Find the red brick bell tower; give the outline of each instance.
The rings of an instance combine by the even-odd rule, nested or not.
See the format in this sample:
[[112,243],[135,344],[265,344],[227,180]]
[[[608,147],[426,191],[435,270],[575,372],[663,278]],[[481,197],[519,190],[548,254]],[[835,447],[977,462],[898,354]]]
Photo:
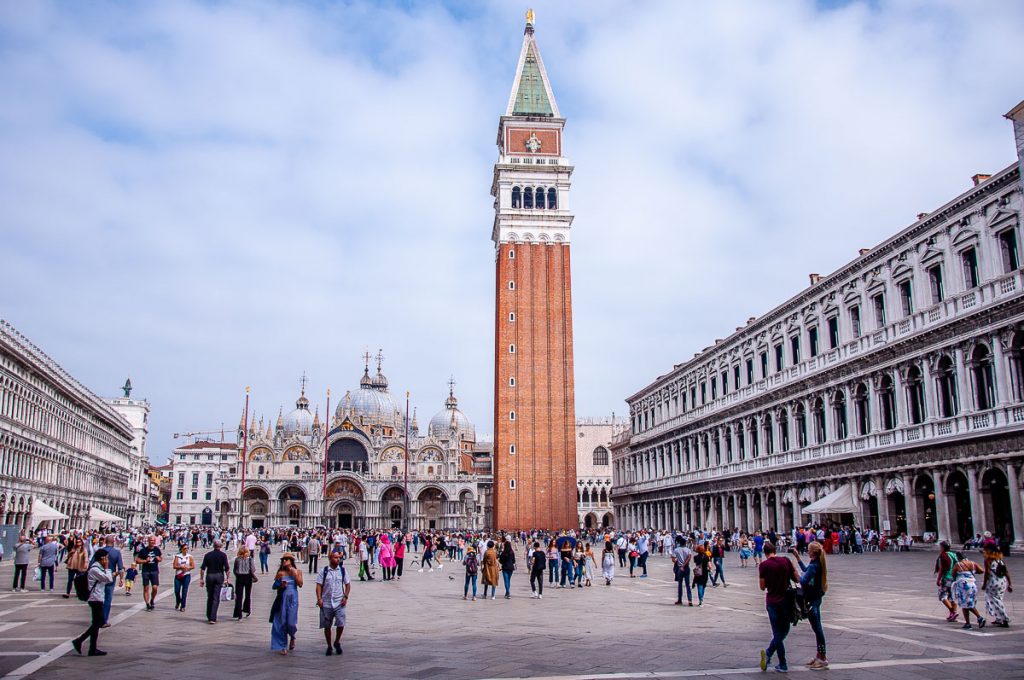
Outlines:
[[500,119],[497,143],[499,150],[491,191],[496,203],[492,238],[496,248],[494,528],[511,530],[535,528],[565,529],[578,527],[574,434],[575,430],[574,385],[570,269],[570,230],[573,219],[568,207],[572,168],[563,154],[562,137],[565,120],[561,119],[534,35],[532,10],[528,17],[516,74],[506,112]]

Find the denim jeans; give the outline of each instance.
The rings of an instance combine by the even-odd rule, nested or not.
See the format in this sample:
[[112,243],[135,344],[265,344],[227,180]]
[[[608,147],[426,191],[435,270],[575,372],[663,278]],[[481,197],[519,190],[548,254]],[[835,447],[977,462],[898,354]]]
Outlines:
[[791,626],[787,603],[765,604],[770,623],[773,637],[766,651],[769,657],[777,652],[780,666],[787,667],[785,651],[784,641],[790,630]]
[[687,601],[692,602],[692,594],[690,582],[690,570],[688,566],[682,570],[681,574],[676,576],[677,582],[677,601],[681,602],[684,583],[686,589]]
[[512,572],[503,570],[502,575],[504,583],[505,593],[506,596],[510,596],[510,591]]
[[187,595],[192,576],[191,574],[187,574],[182,580],[176,577],[173,580],[175,601],[176,607],[185,608],[187,601]]
[[561,564],[561,576],[560,585],[565,587],[568,578],[568,584],[571,588],[574,584],[575,571],[570,560],[563,560]]
[[116,582],[116,580],[104,585],[103,616],[103,623],[108,624]]
[[74,580],[77,575],[82,572],[78,570],[74,569],[67,569],[67,577],[66,594],[70,594],[72,589]]
[[630,555],[628,559],[629,559],[629,573],[632,578],[633,573],[636,566],[637,558]]
[[472,596],[475,598],[477,594],[477,574],[469,574],[467,573],[465,577],[464,593],[464,597],[468,596],[470,585],[472,586]]
[[821,600],[808,606],[808,621],[815,634],[816,639],[817,651],[820,655],[824,657],[826,653],[826,641],[821,622],[821,617],[820,610]]
[[697,592],[699,604],[703,602],[706,587],[706,583],[697,582],[695,585]]
[[643,569],[643,575],[646,576],[648,572],[647,571],[647,561],[649,556],[649,552],[642,552],[639,557],[638,567]]
[[555,584],[558,582],[559,574],[559,559],[548,559],[549,583],[551,584]]
[[261,552],[259,554],[259,558],[261,570],[261,573],[268,573],[268,561],[269,555]]
[[724,559],[716,556],[713,560],[715,571],[711,576],[711,580],[713,584],[717,583],[720,577],[722,583],[725,584],[724,563]]
[[41,566],[40,590],[45,590],[46,588],[47,575],[49,576],[50,590],[54,590],[54,574],[55,566]]

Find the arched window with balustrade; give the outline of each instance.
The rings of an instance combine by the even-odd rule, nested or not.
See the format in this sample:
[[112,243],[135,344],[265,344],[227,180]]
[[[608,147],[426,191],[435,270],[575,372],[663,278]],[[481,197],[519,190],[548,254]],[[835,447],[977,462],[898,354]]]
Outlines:
[[974,391],[975,407],[978,411],[994,408],[994,381],[992,356],[987,346],[979,343],[972,352],[970,360]]

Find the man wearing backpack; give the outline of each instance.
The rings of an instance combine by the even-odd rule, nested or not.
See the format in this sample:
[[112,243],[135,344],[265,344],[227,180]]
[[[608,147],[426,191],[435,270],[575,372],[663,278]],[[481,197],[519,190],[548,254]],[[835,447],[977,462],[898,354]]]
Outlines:
[[472,543],[467,545],[465,558],[463,561],[466,571],[463,600],[466,600],[469,592],[470,585],[472,585],[472,600],[476,602],[477,586],[477,578],[479,570],[479,562],[477,553]]
[[[352,581],[341,563],[341,553],[333,551],[328,554],[329,566],[325,566],[316,576],[316,587],[317,605],[320,610],[320,628],[324,630],[324,635],[327,646],[325,656],[334,654],[341,655],[343,651],[340,642],[346,622],[346,608]],[[336,630],[332,648],[331,630],[332,624]]]

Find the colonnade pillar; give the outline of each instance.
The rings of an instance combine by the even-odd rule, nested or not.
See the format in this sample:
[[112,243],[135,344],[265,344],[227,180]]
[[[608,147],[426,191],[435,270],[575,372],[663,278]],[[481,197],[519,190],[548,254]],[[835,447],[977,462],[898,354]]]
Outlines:
[[1014,546],[1019,548],[1024,546],[1024,504],[1022,504],[1022,495],[1020,487],[1018,472],[1013,462],[1009,461],[1007,464],[1007,478],[1009,490],[1013,531],[1014,531]]

